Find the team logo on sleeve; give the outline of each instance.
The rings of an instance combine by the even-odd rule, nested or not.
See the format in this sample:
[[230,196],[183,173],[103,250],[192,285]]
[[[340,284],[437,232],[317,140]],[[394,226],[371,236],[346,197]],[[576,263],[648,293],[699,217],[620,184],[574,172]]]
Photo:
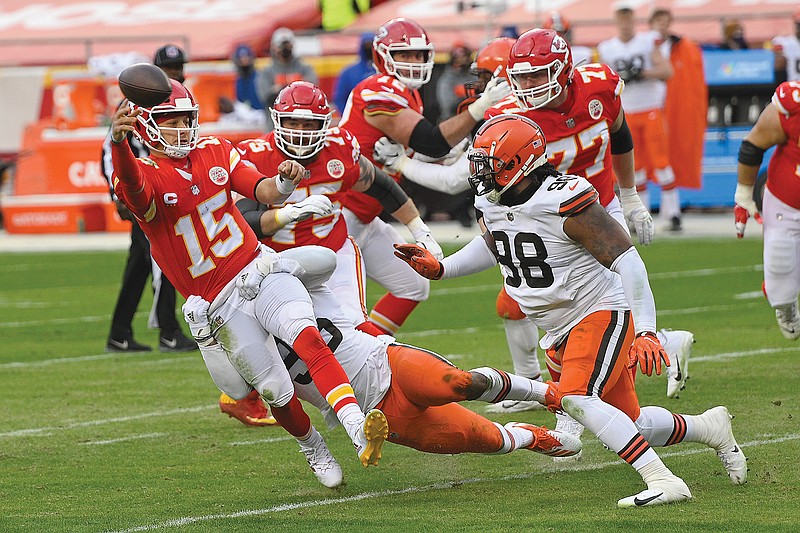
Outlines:
[[225,184],[228,180],[229,175],[227,171],[223,168],[219,166],[213,166],[209,171],[209,177],[212,182],[217,185],[221,186]]
[[591,117],[596,120],[599,119],[603,112],[603,104],[597,99],[592,99],[588,105],[588,110]]
[[342,161],[338,159],[330,159],[327,164],[327,170],[330,176],[336,179],[340,179],[344,175],[345,167]]

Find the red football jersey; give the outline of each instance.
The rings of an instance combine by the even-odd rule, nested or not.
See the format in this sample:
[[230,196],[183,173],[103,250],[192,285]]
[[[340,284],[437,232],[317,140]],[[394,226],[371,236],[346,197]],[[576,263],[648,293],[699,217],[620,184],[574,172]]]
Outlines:
[[[386,135],[382,131],[368,124],[365,115],[395,115],[405,108],[409,108],[423,115],[422,100],[418,91],[409,88],[391,76],[380,74],[375,74],[361,81],[353,90],[339,126],[348,130],[357,138],[360,145],[366,147],[364,155],[374,163],[372,149],[378,139]],[[368,223],[380,214],[383,208],[377,200],[362,193],[350,191],[341,203],[356,214],[362,222]],[[392,178],[399,182],[401,178],[400,174],[388,173]]]
[[620,94],[624,85],[615,72],[606,65],[592,64],[576,68],[569,88],[567,101],[558,109],[522,110],[513,96],[507,97],[487,111],[486,118],[505,113],[521,114],[531,119],[541,127],[547,141],[548,160],[562,173],[581,176],[589,180],[600,195],[600,203],[605,207],[614,199],[614,179],[610,147],[610,128],[622,109]]
[[[327,133],[325,146],[311,163],[302,162],[310,173],[310,177],[302,181],[285,203],[297,203],[314,194],[323,194],[328,196],[334,206],[334,213],[323,217],[313,216],[303,221],[291,222],[267,239],[262,240],[263,243],[278,251],[303,245],[318,245],[327,247],[335,251],[339,250],[347,238],[347,229],[345,221],[341,214],[341,202],[346,193],[356,182],[360,176],[359,160],[361,155],[358,141],[349,131],[334,127]],[[289,158],[275,144],[273,131],[260,138],[242,141],[238,146],[244,158],[254,164],[259,171],[267,176],[275,175],[279,164]]]
[[[149,206],[144,212],[134,212],[151,244],[151,254],[176,289],[186,298],[192,295],[198,295],[211,302],[235,276],[256,257],[259,243],[257,238],[233,203],[231,197],[231,190],[254,199],[255,188],[264,175],[244,164],[239,153],[228,140],[212,137],[203,137],[187,158],[178,160],[167,158],[141,158],[136,161],[140,173],[144,179],[144,191],[136,196],[145,200],[136,204]],[[130,207],[135,203],[125,196],[130,193],[123,187],[116,187],[119,179],[115,173],[115,186],[120,199]]]
[[792,207],[800,209],[800,81],[788,81],[779,85],[772,98],[772,104],[779,110],[781,127],[787,136],[787,141],[777,146],[768,166],[767,187],[779,200]]

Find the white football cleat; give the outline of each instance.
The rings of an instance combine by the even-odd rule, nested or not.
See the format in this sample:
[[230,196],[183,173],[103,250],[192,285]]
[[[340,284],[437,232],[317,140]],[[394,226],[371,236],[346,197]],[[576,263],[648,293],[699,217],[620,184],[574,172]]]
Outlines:
[[505,400],[494,404],[490,404],[485,408],[485,412],[493,414],[513,413],[546,409],[543,405],[537,401],[513,400]]
[[372,409],[366,416],[362,428],[358,430],[357,439],[354,443],[360,461],[365,468],[371,465],[377,466],[382,455],[382,447],[389,433],[389,427],[387,419],[383,412],[378,409]]
[[[566,413],[560,412],[556,412],[556,421],[555,431],[567,434],[579,439],[584,431],[585,427]],[[579,461],[582,457],[582,450],[576,454],[569,456],[553,457],[554,462],[568,462]]]
[[796,303],[779,306],[775,308],[776,319],[781,332],[786,339],[793,340],[800,338],[800,315],[797,303]]
[[623,508],[651,506],[690,500],[692,496],[688,487],[682,479],[673,475],[671,475],[663,479],[654,482],[649,485],[647,489],[635,495],[618,500],[618,507]]
[[704,442],[714,449],[722,462],[733,484],[744,484],[747,479],[747,460],[737,443],[733,435],[731,421],[732,417],[725,406],[716,406],[697,416],[705,423],[705,437]]
[[663,346],[670,358],[671,364],[667,369],[667,398],[674,398],[680,390],[685,389],[685,382],[688,377],[688,362],[694,340],[693,333],[686,331],[675,331],[662,329],[659,332],[663,338]]
[[312,436],[304,443],[300,442],[300,450],[305,456],[312,471],[323,485],[329,488],[335,488],[340,486],[343,481],[343,473],[341,467],[331,453],[320,434],[314,429],[312,429]]

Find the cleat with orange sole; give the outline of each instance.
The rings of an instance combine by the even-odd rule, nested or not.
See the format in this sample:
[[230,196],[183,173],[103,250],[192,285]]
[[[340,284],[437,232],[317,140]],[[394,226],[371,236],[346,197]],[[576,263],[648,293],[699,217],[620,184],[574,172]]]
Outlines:
[[235,418],[244,424],[250,426],[257,426],[257,427],[278,425],[277,421],[270,413],[256,390],[253,390],[248,396],[238,401],[222,393],[219,400],[219,404],[221,411],[230,417]]

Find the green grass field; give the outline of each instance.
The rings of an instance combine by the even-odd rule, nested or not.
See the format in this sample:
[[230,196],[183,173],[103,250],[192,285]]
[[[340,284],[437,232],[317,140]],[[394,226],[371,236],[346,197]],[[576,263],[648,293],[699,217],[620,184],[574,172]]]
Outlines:
[[[733,487],[713,451],[694,443],[659,450],[667,465],[688,482],[694,501],[652,509],[618,510],[615,502],[644,488],[638,475],[590,435],[585,434],[583,461],[558,467],[550,458],[521,450],[505,456],[435,456],[387,443],[379,468],[361,468],[343,430],[322,431],[345,471],[346,486],[334,491],[319,485],[293,441],[281,428],[249,428],[219,413],[216,391],[199,354],[104,354],[103,350],[124,261],[124,253],[0,254],[0,531],[50,532],[97,531],[568,531],[800,531],[800,411],[800,344],[784,340],[761,293],[761,240],[714,240],[667,240],[640,250],[648,266],[659,310],[659,326],[694,331],[696,342],[690,363],[690,380],[678,400],[665,399],[665,377],[637,379],[641,404],[659,404],[681,413],[695,414],[722,403],[735,415],[734,431],[750,462],[749,482]],[[414,312],[398,339],[440,352],[462,368],[488,365],[511,369],[502,326],[493,309],[500,278],[494,270],[473,277],[434,283],[431,299]],[[497,421],[523,420],[553,426],[552,416],[547,411],[495,417]],[[146,312],[140,312],[135,325],[138,341],[157,345],[157,332],[146,329]],[[369,286],[370,301],[382,294],[376,285]],[[324,430],[320,415],[311,413],[316,425]],[[148,310],[149,295],[140,309]]]

